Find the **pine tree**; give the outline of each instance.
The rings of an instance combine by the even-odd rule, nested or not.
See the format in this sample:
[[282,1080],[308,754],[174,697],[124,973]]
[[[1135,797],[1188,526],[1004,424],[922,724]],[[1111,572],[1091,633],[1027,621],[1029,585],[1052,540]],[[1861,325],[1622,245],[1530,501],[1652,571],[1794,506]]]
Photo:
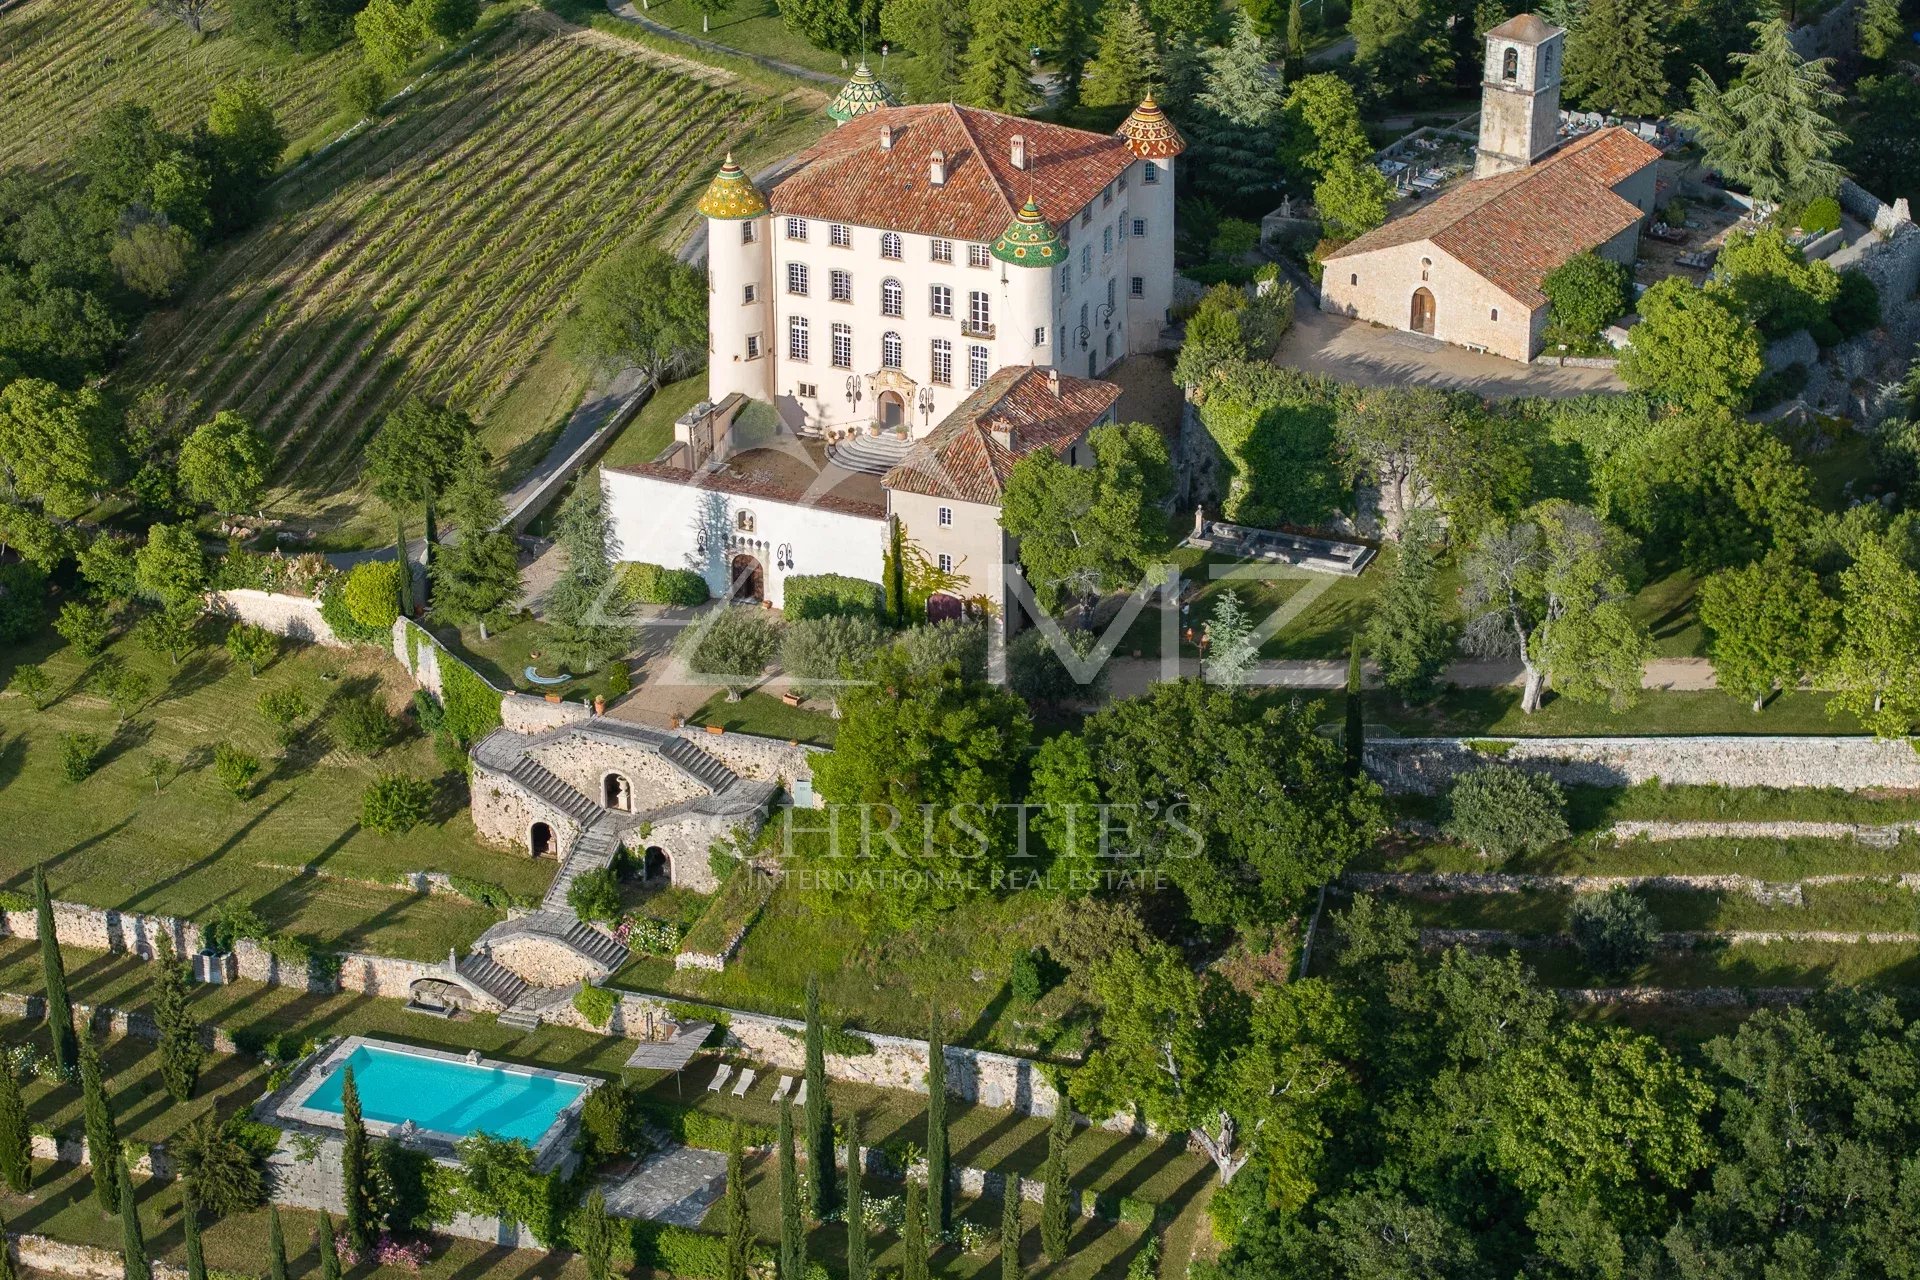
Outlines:
[[1664,68],[1669,51],[1660,38],[1660,19],[1652,0],[1592,0],[1566,42],[1564,85],[1569,96],[1587,108],[1642,117],[1664,114],[1669,87]]
[[753,1262],[753,1233],[744,1175],[743,1142],[740,1124],[736,1120],[729,1128],[727,1178],[725,1190],[726,1250],[726,1280],[749,1280]]
[[1858,36],[1861,55],[1873,61],[1886,61],[1901,45],[1905,36],[1905,25],[1902,19],[1900,0],[1866,0],[1860,15]]
[[1409,88],[1451,74],[1453,60],[1446,25],[1449,7],[1430,0],[1355,0],[1348,26],[1355,43],[1355,65],[1367,72],[1376,83],[1391,89]]
[[1285,76],[1290,83],[1304,75],[1306,64],[1304,18],[1301,0],[1290,0],[1286,34],[1286,49]]
[[344,1069],[342,1100],[344,1135],[342,1158],[342,1187],[345,1231],[352,1250],[364,1257],[368,1252],[371,1240],[367,1209],[367,1134],[353,1069],[349,1066]]
[[853,1111],[846,1119],[846,1184],[845,1205],[847,1280],[869,1280],[869,1266],[867,1228],[864,1212],[863,1164],[858,1113]]
[[43,968],[45,1016],[52,1044],[52,1054],[55,1065],[62,1074],[70,1078],[77,1065],[77,1056],[73,1016],[44,868],[36,864],[33,879],[36,906],[38,938]]
[[317,1228],[322,1280],[341,1280],[341,1264],[333,1221],[329,1213],[322,1209]]
[[1383,683],[1405,702],[1421,702],[1433,695],[1453,644],[1450,630],[1439,613],[1437,525],[1430,512],[1415,511],[1402,523],[1398,548],[1374,611],[1369,616],[1363,633],[1366,649],[1380,669]]
[[96,1199],[105,1213],[118,1212],[120,1183],[116,1169],[123,1163],[120,1142],[104,1088],[98,1049],[90,1022],[83,1025],[80,1038],[79,1067],[83,1093],[83,1114],[84,1130]]
[[137,1202],[124,1161],[114,1160],[112,1164],[116,1179],[115,1198],[121,1215],[123,1236],[123,1280],[152,1280],[152,1268],[139,1218]]
[[197,1197],[191,1180],[184,1180],[182,1186],[182,1224],[187,1280],[208,1280],[202,1244],[198,1213]]
[[1270,200],[1282,174],[1277,142],[1284,111],[1284,86],[1251,19],[1243,12],[1237,15],[1227,44],[1204,52],[1208,86],[1194,99],[1198,110],[1192,123],[1194,165],[1204,174],[1207,187],[1221,198],[1241,203]]
[[1345,765],[1348,778],[1356,779],[1362,776],[1364,753],[1364,719],[1363,674],[1360,639],[1357,633],[1350,642],[1350,656],[1346,687],[1345,728]]
[[809,1177],[810,1212],[815,1221],[824,1221],[831,1207],[833,1196],[833,1166],[831,1117],[824,1060],[824,1026],[821,1015],[818,977],[810,975],[806,983],[805,1064],[804,1078],[806,1091],[805,1148]]
[[1010,114],[1024,114],[1032,105],[1036,96],[1030,77],[1030,55],[1025,33],[1025,13],[1014,0],[975,0],[973,7],[973,33],[966,54],[960,99],[971,105]]
[[584,1207],[581,1224],[581,1248],[588,1280],[609,1280],[611,1273],[611,1259],[615,1236],[615,1225],[608,1211],[603,1192],[596,1187],[590,1194]]
[[282,1224],[275,1205],[269,1204],[269,1271],[267,1280],[288,1280],[287,1258]]
[[943,1021],[939,1007],[934,1005],[930,1020],[927,1084],[928,1090],[928,1120],[926,1147],[931,1231],[937,1237],[944,1237],[951,1225],[952,1201],[949,1180],[946,1068]]
[[19,1085],[9,1062],[0,1059],[0,1180],[15,1194],[26,1192],[31,1182],[31,1134]]
[[1133,106],[1138,104],[1161,76],[1161,62],[1156,39],[1138,0],[1108,0],[1100,15],[1101,30],[1092,60],[1088,65],[1080,94],[1083,106]]
[[1237,688],[1246,683],[1258,656],[1258,643],[1253,622],[1240,602],[1237,592],[1230,588],[1221,592],[1214,605],[1205,630],[1209,643],[1206,656],[1204,675],[1209,682]]
[[1776,205],[1794,198],[1831,194],[1843,174],[1833,155],[1847,140],[1831,116],[1843,99],[1832,87],[1831,59],[1804,60],[1793,48],[1786,22],[1777,19],[1754,25],[1759,38],[1753,51],[1734,54],[1730,60],[1741,68],[1735,81],[1722,91],[1703,72],[1691,85],[1692,106],[1675,114],[1675,123],[1699,139],[1708,163],[1730,181],[1742,184],[1762,203]]
[[554,661],[574,671],[597,670],[612,656],[628,651],[633,637],[624,595],[613,581],[610,554],[616,547],[603,491],[596,485],[579,485],[562,504],[555,522],[554,539],[567,553],[567,567],[547,593],[548,649]]
[[1066,1258],[1070,1231],[1069,1202],[1071,1193],[1068,1175],[1067,1152],[1072,1133],[1071,1107],[1065,1087],[1058,1087],[1059,1096],[1048,1134],[1048,1150],[1043,1172],[1043,1193],[1041,1230],[1043,1247],[1049,1259],[1058,1263]]
[[778,1280],[805,1280],[806,1264],[806,1245],[798,1182],[791,1101],[783,1099],[780,1105],[778,1136],[779,1158],[779,1191],[781,1231]]
[[903,1280],[929,1280],[926,1188],[921,1183],[909,1179],[906,1191],[905,1216],[902,1237],[902,1248],[904,1256]]
[[1003,1175],[1003,1196],[1000,1234],[1001,1280],[1021,1280],[1022,1272],[1020,1249],[1022,1233],[1022,1201],[1019,1175],[1010,1170]]
[[185,968],[177,958],[171,937],[163,931],[158,940],[151,998],[153,1016],[160,1034],[161,1075],[170,1095],[179,1103],[191,1099],[204,1057],[199,1025],[188,1008],[189,995]]
[[497,527],[506,513],[487,452],[475,439],[464,451],[442,506],[459,533],[458,540],[437,550],[432,567],[435,618],[454,624],[476,623],[484,640],[489,626],[502,622],[519,594],[521,578],[513,534]]

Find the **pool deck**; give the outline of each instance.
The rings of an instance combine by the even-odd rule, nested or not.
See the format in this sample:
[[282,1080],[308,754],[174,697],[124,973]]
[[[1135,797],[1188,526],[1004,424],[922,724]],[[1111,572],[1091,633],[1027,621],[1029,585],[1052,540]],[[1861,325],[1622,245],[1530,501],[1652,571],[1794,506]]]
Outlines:
[[[606,1081],[601,1078],[479,1057],[477,1053],[463,1053],[359,1036],[349,1036],[326,1042],[296,1069],[286,1085],[261,1099],[254,1109],[254,1117],[290,1132],[336,1140],[345,1130],[341,1114],[307,1105],[315,1091],[361,1047],[581,1086],[583,1092],[563,1108],[533,1146],[535,1169],[543,1172],[569,1162],[572,1153],[572,1136],[587,1094]],[[466,1136],[367,1118],[363,1123],[368,1134],[376,1138],[392,1137],[404,1145],[443,1160],[457,1159],[456,1144]]]

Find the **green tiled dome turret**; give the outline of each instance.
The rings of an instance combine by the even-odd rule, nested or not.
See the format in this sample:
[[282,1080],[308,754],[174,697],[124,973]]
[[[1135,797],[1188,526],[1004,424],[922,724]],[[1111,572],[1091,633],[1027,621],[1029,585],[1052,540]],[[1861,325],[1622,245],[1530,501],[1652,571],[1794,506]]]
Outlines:
[[1034,201],[1030,197],[1007,229],[991,247],[992,256],[1008,264],[1032,267],[1052,267],[1065,260],[1065,248],[1057,233],[1043,217]]
[[827,113],[835,122],[843,124],[857,117],[883,108],[900,105],[899,100],[870,70],[863,59],[857,66],[853,76],[827,107]]
[[721,168],[698,203],[698,212],[709,219],[746,220],[768,214],[770,207],[765,196],[728,153]]

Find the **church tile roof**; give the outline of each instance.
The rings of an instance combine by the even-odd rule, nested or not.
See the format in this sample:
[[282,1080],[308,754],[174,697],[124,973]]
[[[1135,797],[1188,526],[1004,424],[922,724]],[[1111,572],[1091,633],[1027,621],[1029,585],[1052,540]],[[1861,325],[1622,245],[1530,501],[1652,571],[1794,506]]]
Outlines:
[[1001,368],[913,447],[906,459],[889,471],[881,483],[888,489],[997,506],[1012,467],[1020,458],[1044,447],[1062,455],[1119,399],[1121,388],[1108,382],[1059,375],[1057,393],[1047,369],[1032,365]]
[[1658,159],[1660,151],[1627,130],[1615,126],[1571,141],[1529,167],[1466,183],[1326,255],[1329,262],[1427,240],[1520,303],[1536,308],[1547,304],[1540,287],[1546,275],[1570,258],[1606,243],[1642,218],[1640,209],[1611,190]]
[[[1049,224],[1062,225],[1123,173],[1134,158],[1125,139],[953,104],[919,104],[868,111],[828,134],[800,157],[795,170],[774,189],[771,198],[773,212],[990,244],[1008,228],[1030,195]],[[946,177],[941,187],[930,184],[930,160],[936,150],[944,154]],[[1026,138],[1027,168],[1015,168],[1011,155],[1014,136]],[[891,146],[881,147],[882,129],[890,130]]]

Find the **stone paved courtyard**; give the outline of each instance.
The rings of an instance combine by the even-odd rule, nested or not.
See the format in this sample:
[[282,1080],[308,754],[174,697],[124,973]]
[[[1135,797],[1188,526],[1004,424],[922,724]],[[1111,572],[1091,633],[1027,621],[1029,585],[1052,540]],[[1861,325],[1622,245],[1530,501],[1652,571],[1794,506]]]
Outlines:
[[607,1174],[598,1184],[606,1196],[609,1210],[616,1216],[662,1222],[690,1228],[699,1226],[707,1211],[724,1191],[727,1157],[722,1153],[686,1147],[676,1147],[651,1155],[628,1172]]

